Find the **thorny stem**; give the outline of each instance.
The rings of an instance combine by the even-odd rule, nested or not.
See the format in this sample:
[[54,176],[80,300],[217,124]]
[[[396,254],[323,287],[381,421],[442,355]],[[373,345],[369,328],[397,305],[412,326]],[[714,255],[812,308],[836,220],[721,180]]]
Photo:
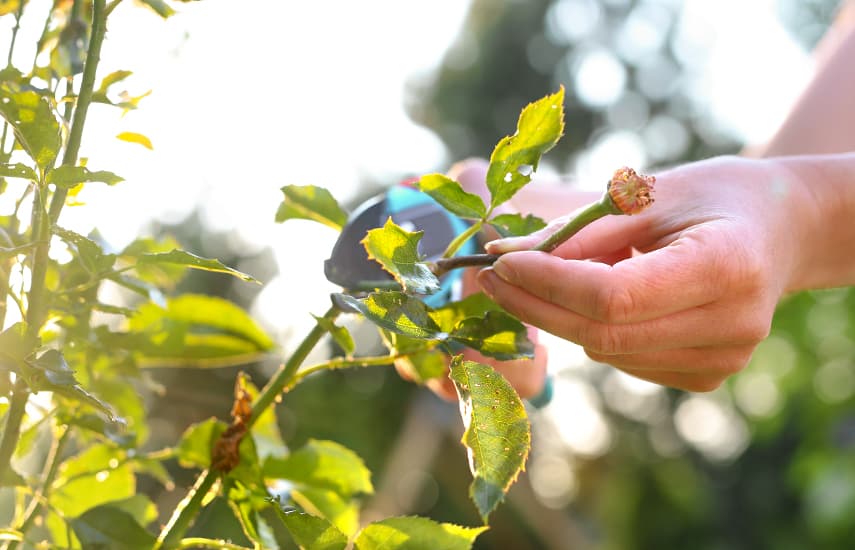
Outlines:
[[[62,165],[72,166],[76,164],[87,114],[94,88],[96,72],[100,59],[100,53],[105,34],[106,20],[105,0],[94,0],[91,33],[79,94],[77,98],[71,129],[62,161]],[[67,194],[67,189],[62,188],[56,190],[51,202],[49,213],[51,223],[56,223],[65,201]]]
[[[51,203],[50,214],[46,210],[46,198],[47,186],[41,181],[35,188],[33,202],[32,231],[32,241],[38,243],[33,256],[30,289],[28,296],[27,325],[28,337],[37,337],[44,319],[45,279],[47,270],[50,232],[50,223],[56,221],[64,204],[66,191],[57,189]],[[82,82],[68,143],[66,147],[63,164],[72,164],[76,163],[87,111],[94,85],[95,74],[99,60],[101,45],[104,38],[105,20],[104,9],[106,0],[94,0],[92,29]],[[23,378],[18,376],[16,380],[5,427],[0,445],[0,473],[10,471],[10,459],[20,436],[20,426],[29,394],[29,390]],[[42,180],[45,174],[40,174]]]
[[483,219],[476,222],[465,231],[456,237],[447,247],[443,255],[443,259],[450,259],[468,239],[478,233],[483,225]]
[[[319,321],[302,341],[294,352],[262,390],[252,405],[251,416],[247,424],[247,429],[251,428],[254,423],[268,407],[272,405],[285,388],[289,386],[303,362],[327,331]],[[200,510],[203,498],[218,477],[220,473],[211,468],[202,471],[192,490],[179,505],[168,523],[161,532],[156,549],[161,550],[172,550],[179,547],[182,538]],[[341,312],[336,306],[332,306],[321,319],[332,322]]]
[[171,550],[180,547],[182,537],[187,530],[199,511],[203,500],[219,476],[219,472],[209,468],[201,472],[190,492],[178,505],[169,521],[161,533],[155,546],[155,550]]
[[321,363],[306,368],[297,372],[285,389],[285,391],[288,391],[297,385],[308,376],[314,373],[325,370],[332,370],[356,367],[383,366],[391,364],[397,359],[407,356],[409,354],[393,354],[391,355],[377,356],[350,358],[340,357]]

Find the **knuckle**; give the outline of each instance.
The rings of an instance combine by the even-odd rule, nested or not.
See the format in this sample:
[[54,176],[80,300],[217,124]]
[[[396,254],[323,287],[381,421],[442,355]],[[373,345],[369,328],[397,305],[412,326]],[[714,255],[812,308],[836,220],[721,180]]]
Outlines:
[[625,339],[622,333],[616,326],[603,323],[591,323],[583,333],[580,338],[582,346],[601,355],[613,355],[625,352]]
[[605,285],[598,293],[595,297],[594,308],[594,318],[605,323],[621,323],[629,319],[634,307],[634,300],[631,293],[624,287],[615,285]]

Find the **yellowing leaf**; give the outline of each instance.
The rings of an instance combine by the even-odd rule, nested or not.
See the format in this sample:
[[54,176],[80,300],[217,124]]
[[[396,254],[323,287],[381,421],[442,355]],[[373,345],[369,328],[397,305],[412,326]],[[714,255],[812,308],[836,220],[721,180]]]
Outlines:
[[361,300],[345,294],[333,294],[334,298],[338,303],[351,309],[351,311],[360,313],[376,325],[396,333],[415,338],[433,340],[443,340],[448,336],[440,328],[431,317],[431,311],[421,300],[396,291],[371,293],[367,298]]
[[365,238],[361,241],[368,253],[368,258],[376,261],[398,281],[405,290],[425,294],[430,294],[438,291],[440,287],[438,278],[431,272],[427,265],[419,262],[418,243],[423,236],[423,231],[411,232],[407,231],[394,223],[390,216],[383,227],[369,230]]
[[555,145],[563,133],[564,125],[563,103],[564,99],[564,88],[560,87],[559,91],[530,104],[523,109],[518,122],[517,131],[513,136],[507,136],[498,142],[492,154],[486,178],[487,185],[491,195],[491,207],[497,206],[505,202],[530,181],[532,173],[537,169],[541,156]]
[[465,429],[462,441],[468,452],[470,468],[474,477],[469,493],[485,523],[489,515],[502,500],[524,466],[529,452],[531,440],[530,427],[523,404],[515,391],[505,379],[491,367],[479,363],[462,360],[461,356],[455,356],[451,362],[450,375],[458,394],[461,414]]
[[356,538],[355,545],[358,550],[419,550],[432,549],[455,550],[466,550],[470,548],[479,534],[485,531],[487,527],[468,528],[448,523],[439,523],[423,517],[393,517],[372,523],[365,527]]
[[482,317],[470,317],[459,322],[451,333],[449,339],[477,350],[484,355],[502,360],[507,360],[526,357],[531,359],[534,355],[534,344],[528,339],[526,327],[514,317],[502,311],[489,311]]
[[121,140],[126,142],[135,143],[143,146],[150,150],[153,150],[153,146],[151,140],[146,136],[142,134],[133,132],[120,132],[116,137]]
[[12,127],[19,142],[24,149],[40,168],[45,169],[50,168],[54,163],[61,145],[61,141],[59,123],[49,103],[36,92],[30,90],[18,92],[13,92],[5,86],[0,86],[0,113]]

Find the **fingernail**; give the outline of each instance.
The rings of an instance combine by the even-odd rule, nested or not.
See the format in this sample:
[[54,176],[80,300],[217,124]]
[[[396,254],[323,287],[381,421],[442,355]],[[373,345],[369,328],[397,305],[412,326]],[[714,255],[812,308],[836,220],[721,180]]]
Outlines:
[[515,284],[515,274],[512,268],[506,264],[508,263],[501,258],[495,262],[492,267],[493,270],[497,276],[506,282],[511,284]]
[[485,246],[486,251],[491,254],[502,254],[508,252],[519,250],[521,247],[520,245],[527,240],[523,237],[507,237],[509,238],[499,239],[488,242]]
[[495,275],[492,268],[487,268],[480,271],[477,277],[478,282],[485,294],[486,294],[493,299],[494,294],[495,284],[492,278],[496,276]]

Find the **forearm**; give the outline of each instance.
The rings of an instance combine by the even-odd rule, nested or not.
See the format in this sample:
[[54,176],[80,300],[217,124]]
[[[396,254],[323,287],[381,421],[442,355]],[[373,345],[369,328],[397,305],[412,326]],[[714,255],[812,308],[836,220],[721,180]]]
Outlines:
[[795,182],[805,191],[803,204],[797,206],[798,218],[793,221],[801,236],[795,245],[801,248],[798,252],[799,261],[788,289],[792,291],[855,285],[855,201],[855,152],[846,154],[784,157],[775,160],[792,174]]
[[855,151],[855,134],[852,130],[855,125],[855,105],[852,100],[855,95],[855,17],[855,8],[849,5],[849,19],[842,17],[826,39],[818,60],[817,72],[779,129],[767,145],[758,152],[763,156],[770,157],[789,155],[824,154]]

